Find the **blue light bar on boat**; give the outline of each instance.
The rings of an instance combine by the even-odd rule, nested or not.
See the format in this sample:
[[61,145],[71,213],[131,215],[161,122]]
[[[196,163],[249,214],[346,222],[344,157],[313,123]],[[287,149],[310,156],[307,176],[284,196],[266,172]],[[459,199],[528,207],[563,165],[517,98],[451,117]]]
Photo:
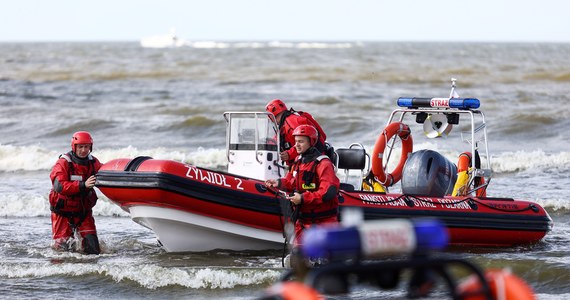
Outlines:
[[398,219],[382,220],[368,221],[356,226],[344,227],[334,227],[320,226],[312,227],[303,234],[301,250],[306,257],[317,258],[326,258],[330,259],[352,257],[371,258],[379,255],[392,254],[400,254],[443,249],[448,243],[448,231],[441,221],[434,219],[422,219],[416,220]]
[[480,101],[475,98],[418,98],[400,97],[398,100],[398,107],[405,107],[409,108],[416,107],[447,108],[468,109],[476,109],[480,107]]

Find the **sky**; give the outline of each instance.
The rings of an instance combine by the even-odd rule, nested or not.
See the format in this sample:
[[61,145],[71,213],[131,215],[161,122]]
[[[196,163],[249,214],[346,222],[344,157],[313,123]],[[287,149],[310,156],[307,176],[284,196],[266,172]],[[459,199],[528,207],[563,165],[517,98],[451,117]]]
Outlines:
[[0,42],[57,41],[138,41],[143,37],[166,34],[173,28],[181,39],[199,41],[472,41],[509,42],[570,42],[570,1],[564,0],[281,0],[66,0],[8,0],[3,2],[0,11]]

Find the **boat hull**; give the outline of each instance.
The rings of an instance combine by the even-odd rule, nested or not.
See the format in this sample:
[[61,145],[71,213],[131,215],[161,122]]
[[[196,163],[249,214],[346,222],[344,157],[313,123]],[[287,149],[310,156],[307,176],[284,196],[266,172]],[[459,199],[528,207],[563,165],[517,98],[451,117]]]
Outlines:
[[275,232],[241,225],[208,217],[202,215],[171,208],[156,206],[136,205],[129,208],[132,220],[152,230],[167,252],[204,251],[215,249],[252,250],[278,249],[282,248],[283,238],[281,232]]
[[[152,230],[168,252],[203,251],[215,249],[251,250],[283,248],[283,225],[286,221],[283,204],[275,194],[265,188],[262,181],[167,160],[157,160],[146,157],[132,159],[117,159],[104,164],[97,176],[97,187],[112,201],[128,212],[134,221]],[[439,219],[448,227],[451,245],[484,246],[500,247],[535,243],[541,240],[552,228],[552,220],[546,211],[536,203],[510,199],[483,199],[459,197],[447,197],[443,198],[342,190],[340,210],[358,206],[362,211],[365,220],[432,217]]]

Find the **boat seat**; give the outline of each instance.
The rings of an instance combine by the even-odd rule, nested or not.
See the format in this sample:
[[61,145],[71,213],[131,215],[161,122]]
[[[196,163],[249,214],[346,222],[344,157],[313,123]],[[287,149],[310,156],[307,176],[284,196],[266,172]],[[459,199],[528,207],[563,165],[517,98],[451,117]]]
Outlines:
[[338,170],[344,170],[345,177],[341,184],[346,187],[346,185],[350,185],[348,182],[351,170],[359,170],[358,185],[357,189],[353,186],[352,190],[361,190],[361,185],[360,183],[365,173],[368,173],[370,166],[370,156],[366,152],[362,144],[357,143],[353,143],[347,148],[339,148],[335,150],[336,156],[336,166]]
[[341,182],[340,185],[340,189],[344,191],[351,192],[355,190],[355,189],[354,185],[353,185],[349,183],[347,183]]

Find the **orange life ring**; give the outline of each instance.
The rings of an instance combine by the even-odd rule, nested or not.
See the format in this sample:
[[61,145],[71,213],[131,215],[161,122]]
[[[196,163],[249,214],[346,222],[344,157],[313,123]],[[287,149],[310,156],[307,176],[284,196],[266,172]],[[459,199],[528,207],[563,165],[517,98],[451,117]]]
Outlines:
[[[471,166],[472,155],[471,152],[464,152],[459,155],[459,157],[457,167],[457,174],[458,174],[464,171],[468,171]],[[486,188],[481,188],[476,191],[476,196],[480,198],[485,197],[486,197]],[[485,181],[484,177],[478,177],[476,180],[475,185],[478,186],[482,185],[486,182]]]
[[471,165],[471,153],[469,152],[464,152],[459,155],[459,157],[457,167],[457,173],[464,172],[462,171],[467,171]]
[[[402,171],[409,154],[413,151],[413,140],[409,126],[400,122],[395,122],[386,126],[386,127],[382,133],[378,138],[375,144],[372,157],[372,172],[385,187],[391,186],[399,181],[402,176]],[[399,163],[391,173],[387,173],[383,165],[383,154],[385,150],[387,142],[396,135],[402,140],[402,144],[401,157]]]
[[[532,288],[523,280],[509,271],[507,270],[502,270],[492,269],[485,272],[485,277],[490,289],[492,299],[519,300],[527,300],[536,299]],[[482,285],[478,278],[472,275],[457,287],[461,299],[471,300],[488,299],[483,295]]]

